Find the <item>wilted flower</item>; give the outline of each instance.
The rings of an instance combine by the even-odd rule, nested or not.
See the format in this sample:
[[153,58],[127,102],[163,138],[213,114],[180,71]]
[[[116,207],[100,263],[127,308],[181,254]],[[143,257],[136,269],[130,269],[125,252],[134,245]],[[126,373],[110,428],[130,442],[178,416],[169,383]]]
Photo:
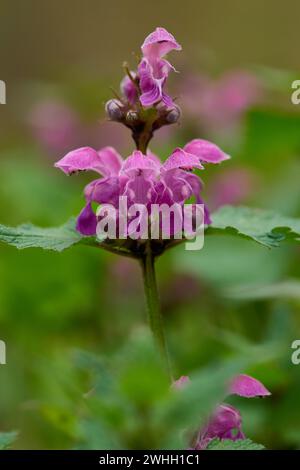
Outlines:
[[[205,425],[200,429],[193,443],[193,447],[196,451],[205,449],[213,438],[234,440],[233,441],[246,438],[242,430],[242,421],[240,413],[236,408],[226,403],[221,403],[216,409]],[[228,387],[228,393],[229,395],[233,394],[248,398],[255,397],[263,397],[268,396],[271,394],[262,383],[250,376],[242,374],[235,377],[230,383]],[[189,381],[188,376],[183,376],[173,383],[173,387],[177,389],[181,389],[187,385]]]
[[[91,170],[98,173],[103,177],[93,181],[87,185],[84,192],[86,200],[86,205],[79,216],[77,223],[77,230],[84,235],[96,235],[97,218],[92,208],[92,203],[103,204],[112,204],[117,210],[120,196],[126,196],[129,208],[132,204],[142,204],[148,208],[152,204],[166,204],[170,206],[176,203],[182,205],[193,195],[198,205],[203,203],[200,194],[202,187],[201,179],[190,171],[196,168],[203,169],[204,163],[219,163],[229,158],[223,151],[214,144],[204,140],[196,139],[186,145],[183,149],[177,148],[163,164],[151,151],[144,155],[137,149],[124,161],[114,148],[106,147],[97,152],[97,151],[89,147],[80,148],[69,153],[54,165],[69,175],[79,171]],[[205,221],[206,225],[210,223],[208,210],[206,208]]]

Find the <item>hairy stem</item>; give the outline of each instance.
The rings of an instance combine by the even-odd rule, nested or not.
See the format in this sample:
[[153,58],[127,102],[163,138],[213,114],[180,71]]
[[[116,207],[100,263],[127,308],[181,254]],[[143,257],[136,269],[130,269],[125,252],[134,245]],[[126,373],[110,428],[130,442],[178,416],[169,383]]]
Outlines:
[[143,273],[144,287],[148,313],[149,324],[156,344],[158,348],[166,370],[169,377],[172,382],[172,376],[168,352],[164,332],[159,298],[156,280],[154,261],[154,257],[151,251],[151,246],[149,242],[146,251],[141,261]]

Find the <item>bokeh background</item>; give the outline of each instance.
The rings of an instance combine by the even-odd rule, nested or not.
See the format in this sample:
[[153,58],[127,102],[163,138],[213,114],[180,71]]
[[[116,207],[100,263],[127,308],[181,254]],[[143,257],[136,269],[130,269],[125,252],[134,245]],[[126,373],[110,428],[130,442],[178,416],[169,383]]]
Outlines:
[[[291,82],[300,78],[298,44],[299,1],[219,0],[157,1],[43,0],[12,1],[0,0],[0,78],[7,84],[7,105],[0,105],[0,221],[7,226],[29,221],[42,226],[59,225],[78,213],[83,204],[82,189],[89,178],[87,174],[68,179],[53,167],[53,163],[71,149],[87,145],[97,147],[113,144],[125,157],[132,150],[129,131],[105,120],[103,103],[113,95],[110,86],[118,90],[124,59],[134,68],[141,43],[156,26],[166,27],[183,46],[183,52],[172,55],[172,62],[181,73],[172,75],[171,89],[183,111],[182,123],[157,134],[151,146],[164,160],[175,146],[195,137],[210,138],[233,156],[231,162],[206,170],[204,196],[213,210],[224,204],[242,204],[272,209],[291,216],[300,216],[300,106],[291,105]],[[93,410],[94,421],[82,431],[83,399],[88,389],[87,380],[78,369],[78,349],[111,358],[112,374],[127,366],[119,360],[127,343],[143,337],[146,319],[139,268],[133,262],[89,248],[78,247],[59,254],[30,249],[23,252],[0,245],[0,337],[7,343],[7,365],[1,366],[0,431],[19,430],[15,448],[49,449],[73,447],[80,438],[88,448],[104,446],[99,429],[104,413],[111,429],[122,435],[128,447],[147,447],[138,430],[145,427],[147,406],[129,411],[130,426],[120,422],[118,406],[102,405]],[[272,449],[300,447],[300,368],[291,363],[291,342],[300,336],[300,250],[298,245],[286,245],[271,251],[246,240],[219,236],[207,238],[202,252],[188,252],[179,246],[158,261],[158,274],[165,324],[176,376],[186,375],[210,363],[222,363],[226,358],[252,354],[253,348],[261,348],[261,360],[246,370],[264,382],[273,394],[268,400],[236,400],[243,416],[245,434]],[[158,444],[148,433],[150,447]],[[137,383],[133,380],[126,388],[127,392]],[[272,355],[263,354],[272,347]]]

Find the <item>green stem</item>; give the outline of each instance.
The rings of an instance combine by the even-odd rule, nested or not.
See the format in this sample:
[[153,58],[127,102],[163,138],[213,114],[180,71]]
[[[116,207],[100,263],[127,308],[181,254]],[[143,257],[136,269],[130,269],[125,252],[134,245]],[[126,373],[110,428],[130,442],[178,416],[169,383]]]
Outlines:
[[141,261],[143,273],[144,287],[147,305],[148,315],[150,326],[155,342],[158,348],[166,370],[171,381],[173,380],[167,347],[163,328],[163,324],[161,312],[155,272],[154,257],[151,251],[151,246],[148,242],[146,251]]

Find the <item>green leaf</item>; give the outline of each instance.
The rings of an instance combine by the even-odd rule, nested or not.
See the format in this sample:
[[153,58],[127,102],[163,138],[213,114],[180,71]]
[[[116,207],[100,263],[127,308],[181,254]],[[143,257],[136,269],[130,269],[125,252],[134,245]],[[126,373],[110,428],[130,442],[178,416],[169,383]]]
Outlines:
[[120,240],[117,244],[107,240],[100,242],[94,237],[90,237],[82,236],[76,229],[76,218],[72,218],[63,225],[59,227],[43,228],[35,226],[29,223],[14,227],[5,226],[0,224],[0,241],[16,247],[19,249],[32,248],[41,248],[45,250],[51,250],[60,252],[78,243],[91,246],[101,247],[107,251],[125,256],[134,257],[127,249],[122,246],[124,244],[124,240]]
[[249,284],[226,288],[223,292],[225,297],[232,298],[230,299],[249,300],[276,299],[276,298],[283,299],[300,299],[300,282],[296,279],[289,279],[281,281],[272,283],[264,284]]
[[4,450],[8,448],[13,444],[17,437],[18,433],[14,431],[10,432],[4,432],[0,433],[0,450]]
[[[245,207],[224,206],[212,215],[212,223],[206,231],[206,234],[227,234],[236,235],[253,240],[267,247],[276,247],[284,240],[289,239],[300,240],[300,219],[283,216],[270,211]],[[59,227],[45,228],[37,227],[31,224],[26,224],[16,227],[11,227],[0,225],[0,240],[21,249],[36,247],[42,248],[46,250],[62,251],[71,246],[80,242],[88,245],[100,246],[109,251],[127,256],[131,254],[121,247],[111,247],[109,241],[100,243],[94,238],[90,237],[84,237],[76,231],[75,224],[75,219],[71,218],[67,223]]]
[[245,238],[251,239],[261,244],[270,248],[279,246],[280,242],[289,239],[300,240],[300,219],[290,217],[286,217],[271,211],[244,207],[224,206],[212,215],[212,223],[205,234],[223,234],[238,235]]
[[228,439],[224,440],[221,440],[217,438],[211,441],[206,450],[263,450],[265,446],[253,442],[249,439],[238,440],[234,441]]
[[7,243],[21,249],[36,247],[42,248],[48,250],[52,250],[60,252],[69,247],[79,242],[83,237],[75,230],[75,219],[72,218],[65,224],[59,227],[49,228],[43,228],[37,227],[31,224],[25,224],[15,228],[2,225],[0,225],[0,241]]

